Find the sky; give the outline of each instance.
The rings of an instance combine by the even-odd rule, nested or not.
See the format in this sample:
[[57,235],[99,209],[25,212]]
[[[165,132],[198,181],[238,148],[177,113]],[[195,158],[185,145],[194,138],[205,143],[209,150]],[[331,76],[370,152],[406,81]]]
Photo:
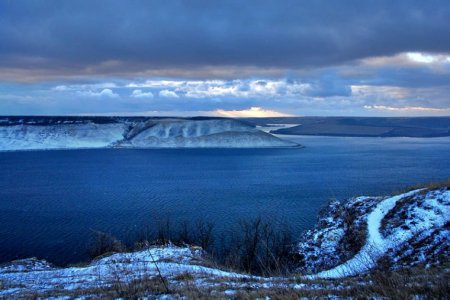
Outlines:
[[215,1],[89,0],[0,0],[0,115],[121,115],[254,117],[275,116],[450,116],[450,1],[334,0]]

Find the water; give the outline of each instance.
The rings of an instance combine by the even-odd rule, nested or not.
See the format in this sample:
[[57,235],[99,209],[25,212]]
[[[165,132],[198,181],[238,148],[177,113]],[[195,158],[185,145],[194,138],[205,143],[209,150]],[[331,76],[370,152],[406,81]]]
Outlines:
[[110,232],[122,239],[132,236],[146,225],[152,225],[154,220],[169,216],[174,222],[201,218],[212,221],[220,228],[231,226],[241,219],[260,215],[283,219],[290,223],[297,233],[314,225],[319,208],[331,198],[345,199],[352,196],[389,194],[410,185],[448,179],[450,174],[450,138],[421,139],[401,138],[387,138],[298,137],[293,139],[305,145],[305,149],[197,149],[129,150],[121,149],[9,152],[0,153],[0,261],[35,256],[60,264],[71,263],[86,259],[86,245],[94,230]]

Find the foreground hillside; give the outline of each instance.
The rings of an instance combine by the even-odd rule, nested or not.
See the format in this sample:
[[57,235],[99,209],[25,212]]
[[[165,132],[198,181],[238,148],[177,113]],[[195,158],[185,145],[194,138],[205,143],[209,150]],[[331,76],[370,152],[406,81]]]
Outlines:
[[322,214],[316,227],[305,234],[302,238],[297,249],[301,257],[298,269],[305,273],[314,274],[307,277],[314,278],[340,278],[365,273],[378,266],[382,263],[391,269],[397,269],[425,264],[427,267],[444,265],[447,261],[450,253],[450,191],[446,188],[432,190],[420,189],[391,197],[359,197],[351,199],[344,204],[335,201],[330,203],[328,208]]
[[315,228],[305,234],[294,250],[292,263],[296,265],[294,273],[276,277],[262,277],[225,270],[211,262],[205,252],[197,247],[153,246],[137,252],[113,254],[96,260],[85,266],[58,268],[42,260],[28,259],[11,262],[0,267],[0,297],[12,298],[42,296],[126,297],[141,296],[178,298],[182,295],[192,298],[205,297],[212,298],[250,298],[266,296],[277,298],[345,296],[385,296],[399,298],[415,295],[434,297],[446,297],[450,291],[448,284],[449,275],[450,233],[450,191],[447,186],[433,189],[420,189],[389,197],[360,197],[351,199],[345,203],[331,202],[328,208],[323,211]]
[[226,148],[288,147],[299,146],[295,143],[280,139],[270,134],[258,130],[254,127],[233,119],[215,118],[125,118],[103,117],[5,117],[0,120],[0,150],[64,149],[95,148],[106,148],[110,147],[123,148],[209,148],[213,147]]

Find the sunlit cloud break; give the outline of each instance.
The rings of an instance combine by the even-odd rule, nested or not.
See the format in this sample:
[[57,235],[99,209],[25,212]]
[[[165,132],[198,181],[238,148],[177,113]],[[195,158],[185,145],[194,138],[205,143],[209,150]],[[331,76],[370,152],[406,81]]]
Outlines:
[[439,55],[431,54],[416,52],[409,52],[411,53],[407,53],[408,58],[413,61],[421,63],[432,63],[436,62],[443,63],[450,63],[450,56],[446,55]]
[[437,54],[433,53],[417,52],[403,52],[395,55],[387,56],[371,57],[360,60],[363,64],[375,66],[390,66],[394,65],[399,66],[407,66],[428,65],[432,65],[435,67],[450,66],[450,55],[447,53]]
[[264,109],[260,107],[250,107],[252,108],[241,110],[227,110],[219,109],[211,113],[213,115],[225,117],[286,117],[291,116],[291,115],[284,113],[279,112],[272,110]]

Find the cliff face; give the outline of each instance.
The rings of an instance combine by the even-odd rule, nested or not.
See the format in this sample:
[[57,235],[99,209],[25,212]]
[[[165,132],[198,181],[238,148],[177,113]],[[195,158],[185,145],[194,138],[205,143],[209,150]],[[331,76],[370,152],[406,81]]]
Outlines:
[[163,118],[90,118],[74,117],[70,118],[58,117],[26,117],[22,119],[16,118],[7,118],[0,120],[0,150],[62,149],[93,148],[119,147],[126,148],[209,148],[217,147],[224,148],[285,147],[294,147],[298,144],[280,139],[270,134],[259,131],[253,127],[236,120],[231,119],[203,118],[199,119]]

